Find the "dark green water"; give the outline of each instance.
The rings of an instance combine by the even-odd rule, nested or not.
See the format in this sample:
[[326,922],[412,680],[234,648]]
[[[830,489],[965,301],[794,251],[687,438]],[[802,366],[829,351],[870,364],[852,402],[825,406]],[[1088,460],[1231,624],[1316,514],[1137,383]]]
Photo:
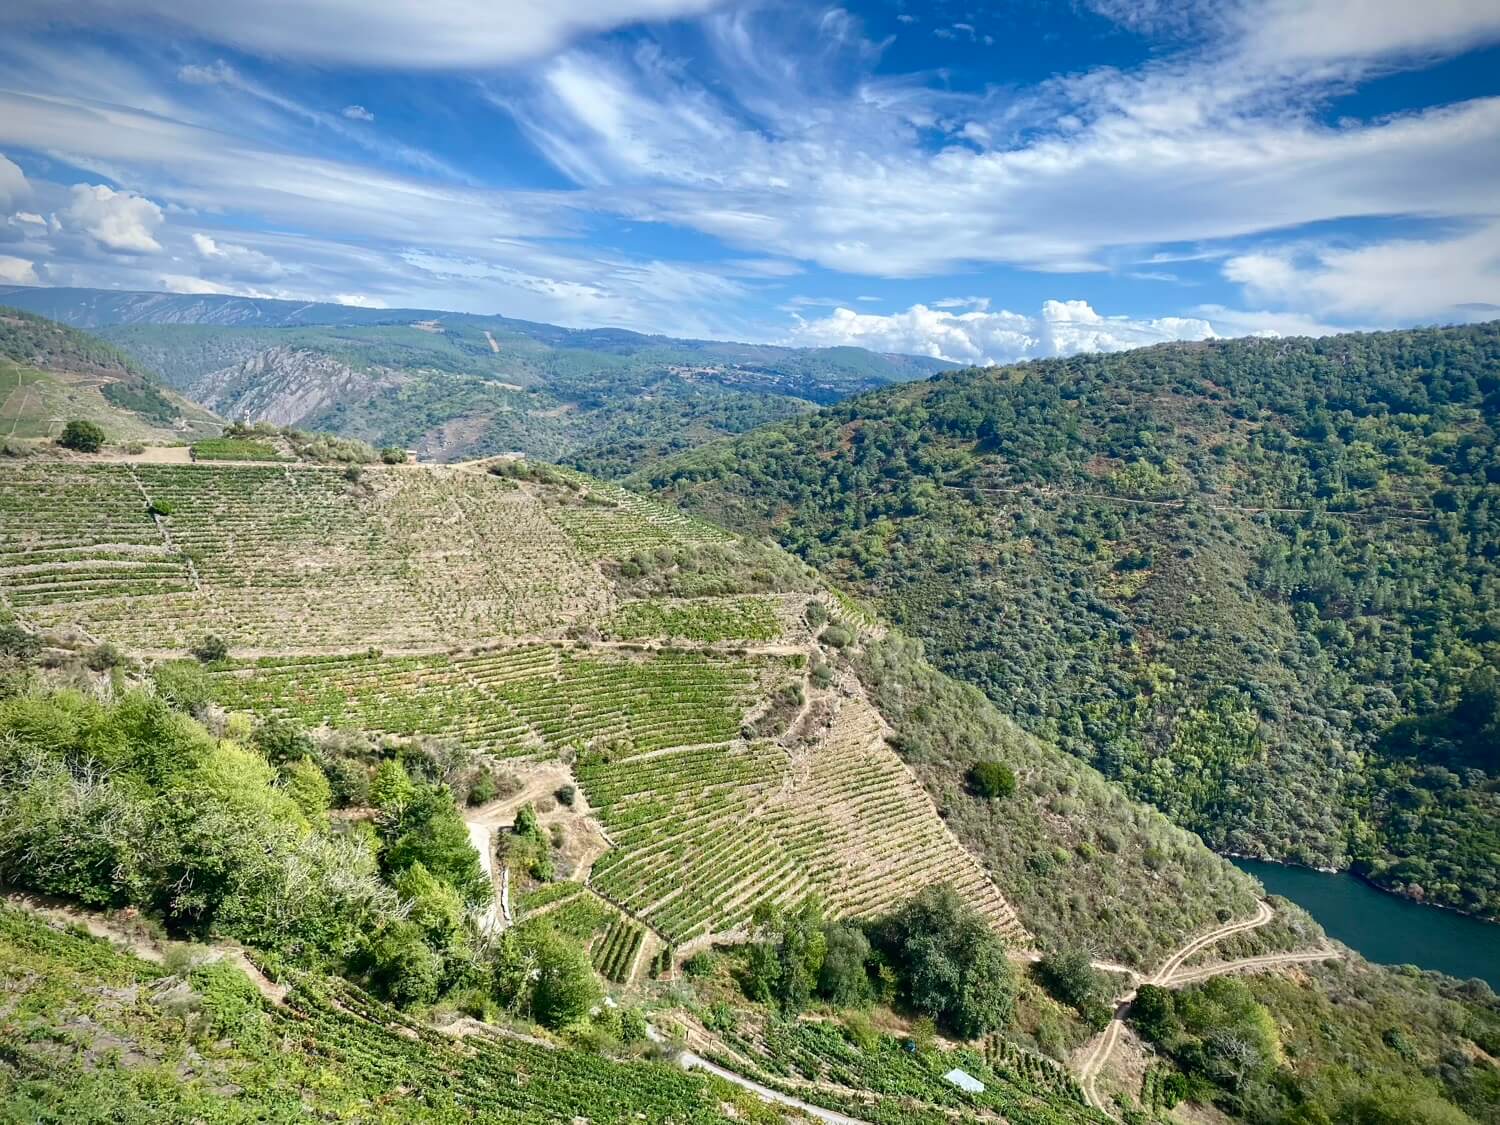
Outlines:
[[1308,911],[1330,935],[1359,952],[1370,961],[1391,964],[1412,964],[1463,979],[1478,977],[1500,991],[1500,926],[1382,892],[1351,875],[1328,873],[1249,860],[1234,859],[1235,866],[1260,880],[1271,893],[1286,897]]

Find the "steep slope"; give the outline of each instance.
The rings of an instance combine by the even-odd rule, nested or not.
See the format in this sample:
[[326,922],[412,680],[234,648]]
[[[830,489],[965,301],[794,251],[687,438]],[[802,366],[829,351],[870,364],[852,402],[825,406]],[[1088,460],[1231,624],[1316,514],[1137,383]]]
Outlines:
[[[964,695],[893,638],[840,649],[815,639],[808,621],[845,612],[796,561],[607,485],[501,462],[497,474],[441,467],[366,468],[354,484],[342,470],[289,464],[260,467],[24,464],[5,470],[0,594],[31,627],[81,630],[137,653],[169,657],[215,633],[243,660],[216,680],[215,696],[231,707],[390,736],[455,738],[470,752],[520,760],[576,759],[578,782],[618,846],[595,869],[602,890],[671,941],[736,930],[770,890],[790,900],[815,889],[844,913],[876,914],[912,885],[950,880],[1013,941],[1086,939],[1115,958],[1147,962],[1225,910],[1247,911],[1250,883],[1156,814],[1131,806],[1084,767],[1016,732],[975,694]],[[1000,807],[963,792],[962,773],[979,758],[1000,753],[1015,768],[1018,794]],[[677,813],[645,830],[641,813],[664,805]],[[947,826],[909,772],[911,765],[948,818]],[[720,834],[729,822],[744,828],[730,848]],[[700,791],[705,776],[721,778],[725,791]],[[941,715],[944,742],[922,732]],[[683,649],[651,652],[653,637]],[[913,697],[932,705],[908,714]]]
[[867,389],[928,375],[946,365],[923,357],[878,354],[855,348],[800,349],[652,336],[615,329],[577,330],[507,318],[422,310],[376,310],[232,297],[22,288],[0,289],[0,298],[100,332],[184,391],[236,417],[324,430],[382,445],[413,447],[436,459],[457,460],[512,450],[572,463],[596,473],[617,474],[724,434],[737,433]]
[[165,388],[151,374],[112,346],[78,331],[18,310],[0,308],[0,437],[23,440],[56,437],[68,420],[81,419],[101,424],[111,441],[170,441],[217,432],[221,424],[216,417]]
[[1500,912],[1496,662],[1500,660],[1499,325],[1307,340],[1221,341],[956,373],[854,399],[817,414],[685,455],[633,482],[737,529],[771,534],[926,641],[940,667],[983,688],[1010,716],[1116,778],[1221,849],[1359,870],[1397,892],[1493,916]]

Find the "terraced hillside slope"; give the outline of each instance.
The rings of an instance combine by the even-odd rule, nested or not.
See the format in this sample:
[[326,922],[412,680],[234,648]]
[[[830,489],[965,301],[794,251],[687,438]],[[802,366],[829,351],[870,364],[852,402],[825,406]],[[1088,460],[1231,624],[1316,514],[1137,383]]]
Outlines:
[[180,397],[122,352],[84,333],[21,311],[0,307],[0,439],[23,444],[58,437],[69,420],[86,420],[102,426],[109,440],[117,442],[178,441],[217,432],[223,423],[211,413]]
[[940,668],[979,687],[1016,722],[1087,761],[1222,850],[1358,871],[1397,893],[1495,918],[1500,910],[1500,522],[1500,324],[1300,340],[1217,341],[960,372],[868,395],[689,454],[634,478],[632,484],[727,526],[773,537],[918,637]]
[[930,374],[946,365],[924,357],[879,354],[856,348],[801,349],[660,337],[613,329],[575,330],[514,319],[426,310],[367,310],[336,305],[221,296],[0,287],[0,299],[104,335],[190,397],[228,418],[327,431],[376,444],[416,448],[426,457],[444,462],[516,449],[604,474],[622,474],[655,457],[795,414],[854,392]]
[[[95,464],[34,461],[0,467],[0,595],[28,628],[82,635],[167,664],[212,634],[229,648],[209,676],[212,698],[233,711],[391,737],[428,737],[527,771],[568,767],[610,847],[593,865],[590,885],[649,929],[656,947],[740,932],[757,903],[819,894],[834,915],[875,916],[919,886],[948,881],[1018,949],[1071,932],[1124,959],[1150,959],[1222,910],[1248,910],[1250,886],[1190,839],[1129,803],[1061,755],[1016,732],[971,696],[946,697],[912,678],[937,676],[898,641],[866,629],[801,566],[773,549],[741,540],[611,485],[527,465],[369,467],[354,473],[301,464]],[[1001,755],[1012,764],[1021,788],[1002,811],[964,789],[962,774],[977,758]],[[948,744],[915,772],[894,748],[925,737],[922,723],[942,720]],[[1191,899],[1162,891],[1196,885]],[[930,693],[933,708],[906,710]]]

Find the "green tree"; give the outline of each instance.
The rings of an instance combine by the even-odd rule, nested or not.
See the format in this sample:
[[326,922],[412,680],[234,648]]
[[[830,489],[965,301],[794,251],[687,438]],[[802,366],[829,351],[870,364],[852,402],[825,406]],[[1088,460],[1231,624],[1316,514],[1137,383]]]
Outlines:
[[532,940],[535,976],[531,1000],[534,1017],[548,1028],[559,1028],[585,1017],[602,996],[600,985],[587,955],[581,946],[545,925]]
[[1013,769],[1004,763],[990,759],[984,759],[972,766],[967,775],[969,786],[977,795],[989,799],[1009,797],[1015,792],[1017,782]]
[[72,450],[85,453],[93,453],[98,451],[106,441],[105,431],[96,423],[85,420],[72,420],[67,422],[61,434],[57,440],[59,445]]
[[798,1012],[807,1006],[816,988],[826,952],[821,903],[811,896],[790,912],[770,902],[759,905],[752,916],[752,938],[746,979],[748,992],[754,999],[775,1004],[788,1014]]
[[926,888],[877,926],[877,941],[901,980],[900,998],[916,1012],[932,1017],[955,1035],[969,1040],[1008,1024],[1013,1011],[1017,984],[1002,942],[984,920],[946,884]]
[[863,1007],[871,1001],[873,993],[868,970],[871,948],[868,938],[860,926],[851,922],[837,922],[826,925],[824,931],[825,951],[817,982],[818,996],[840,1007]]

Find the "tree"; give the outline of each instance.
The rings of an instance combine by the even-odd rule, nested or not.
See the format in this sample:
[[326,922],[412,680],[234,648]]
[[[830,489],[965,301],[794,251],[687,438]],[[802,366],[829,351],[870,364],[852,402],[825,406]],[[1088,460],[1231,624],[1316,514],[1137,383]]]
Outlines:
[[962,1038],[974,1038],[1006,1025],[1013,1011],[1016,983],[1003,943],[983,919],[947,885],[929,886],[878,925],[875,938],[900,979],[900,998],[914,1011],[931,1017]]
[[968,781],[971,789],[978,795],[987,799],[1010,797],[1015,791],[1017,783],[1013,770],[1007,764],[987,758],[975,764],[968,772]]
[[870,1002],[873,992],[869,978],[868,963],[871,951],[869,940],[861,927],[854,923],[840,922],[827,925],[824,930],[825,951],[818,977],[818,993],[823,999],[841,1007],[862,1007]]
[[457,811],[450,791],[441,784],[414,786],[410,798],[395,816],[389,818],[383,829],[390,842],[383,856],[383,862],[389,873],[399,873],[419,862],[436,877],[450,883],[470,906],[479,906],[491,900],[493,889],[480,864],[478,855],[471,844],[467,829]]
[[600,1001],[602,993],[588,957],[581,946],[547,926],[543,926],[531,942],[535,971],[531,1000],[533,1015],[545,1026],[555,1029],[585,1017],[591,1008]]
[[1101,1001],[1106,991],[1103,977],[1093,967],[1088,952],[1080,947],[1072,947],[1050,953],[1039,962],[1037,969],[1039,977],[1049,993],[1059,1000],[1082,1011],[1091,1004]]
[[799,1012],[808,1005],[818,982],[826,952],[826,939],[823,927],[821,903],[815,898],[809,898],[790,912],[768,902],[757,907],[752,917],[752,941],[746,979],[747,990],[754,999],[775,1004],[788,1014]]
[[70,420],[65,426],[57,441],[59,445],[78,452],[89,453],[97,452],[106,441],[106,433],[98,424],[85,420]]

